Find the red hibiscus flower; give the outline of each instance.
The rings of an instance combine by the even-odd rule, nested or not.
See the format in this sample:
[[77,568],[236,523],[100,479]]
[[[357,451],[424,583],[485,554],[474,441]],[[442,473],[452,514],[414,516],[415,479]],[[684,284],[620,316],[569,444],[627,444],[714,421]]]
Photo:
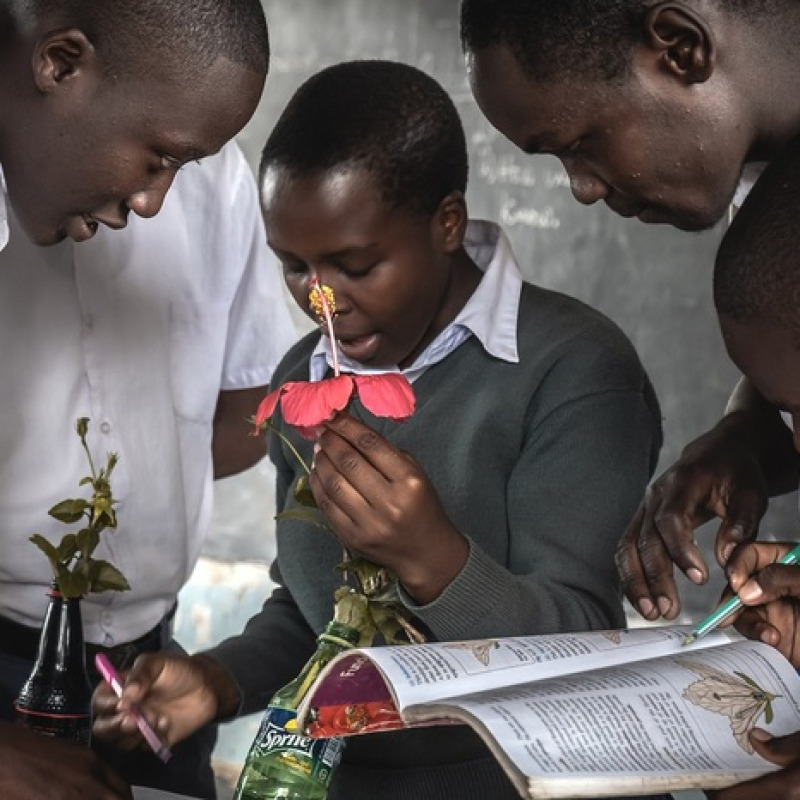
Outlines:
[[327,329],[332,345],[334,378],[314,382],[289,382],[267,395],[259,404],[254,420],[256,434],[270,420],[279,402],[285,421],[297,429],[302,436],[312,439],[316,438],[319,427],[347,406],[353,396],[357,394],[365,408],[375,415],[400,421],[409,417],[414,412],[415,400],[412,387],[402,374],[356,375],[340,374],[333,320],[336,314],[335,296],[331,288],[321,284],[316,277],[310,281],[309,303],[321,322]]
[[300,434],[307,438],[315,439],[319,427],[347,406],[353,396],[357,394],[365,408],[375,415],[401,421],[412,415],[415,405],[413,390],[405,377],[398,373],[359,376],[346,374],[316,382],[288,382],[266,396],[259,405],[254,420],[257,430],[270,419],[279,403],[285,421],[297,429]]

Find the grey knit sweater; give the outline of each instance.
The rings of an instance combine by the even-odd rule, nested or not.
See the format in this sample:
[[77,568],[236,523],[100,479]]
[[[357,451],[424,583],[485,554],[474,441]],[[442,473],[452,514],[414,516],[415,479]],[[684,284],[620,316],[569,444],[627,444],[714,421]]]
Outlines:
[[[418,407],[411,419],[400,424],[373,417],[356,402],[351,411],[418,460],[437,489],[449,517],[471,543],[467,566],[433,603],[419,608],[406,596],[407,605],[434,639],[449,640],[620,627],[625,623],[612,553],[654,470],[662,439],[660,412],[651,385],[627,337],[603,315],[572,298],[527,284],[523,286],[518,326],[519,364],[490,357],[474,336],[413,383]],[[315,637],[332,616],[332,593],[341,580],[334,570],[342,551],[332,535],[298,520],[281,520],[277,527],[278,555],[272,571],[280,586],[242,633],[209,652],[226,666],[242,690],[244,713],[264,708],[275,690],[295,676],[312,651]],[[469,728],[453,727],[373,735],[349,740],[331,797],[343,800],[458,798],[463,800],[516,797],[514,790],[476,735]],[[320,334],[311,333],[290,350],[275,373],[272,385],[308,378],[308,361]],[[298,465],[288,449],[273,437],[270,454],[278,471],[278,509],[293,506],[292,485],[299,475]],[[285,427],[284,431],[310,462],[312,444]]]

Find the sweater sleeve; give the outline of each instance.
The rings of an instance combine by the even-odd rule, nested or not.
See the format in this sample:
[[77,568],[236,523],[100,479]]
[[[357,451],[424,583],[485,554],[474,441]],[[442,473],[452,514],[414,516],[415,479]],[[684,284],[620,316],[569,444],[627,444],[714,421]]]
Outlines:
[[[243,702],[237,714],[246,714],[265,709],[274,694],[298,674],[315,648],[316,636],[309,626],[286,588],[279,585],[264,604],[260,612],[250,619],[241,633],[225,640],[205,653],[223,665],[238,687]],[[275,573],[273,564],[273,579],[281,580]]]
[[[270,576],[277,586],[260,611],[249,620],[241,633],[230,637],[205,653],[223,665],[238,687],[242,701],[238,714],[246,714],[262,710],[266,707],[274,694],[298,674],[315,648],[316,635],[309,625],[283,582],[276,560],[270,567]],[[283,508],[292,479],[292,470],[283,457],[277,438],[273,434],[269,439],[269,450],[276,472],[276,508]]]
[[[439,639],[446,640],[624,627],[625,621],[614,556],[618,540],[640,501],[655,465],[662,438],[660,413],[652,388],[632,348],[615,349],[600,341],[591,346],[584,338],[553,366],[545,379],[548,401],[545,414],[531,413],[522,449],[506,484],[508,554],[505,564],[490,555],[472,536],[469,559],[459,575],[433,603],[418,607],[404,594],[407,605]],[[487,532],[486,543],[500,533]]]

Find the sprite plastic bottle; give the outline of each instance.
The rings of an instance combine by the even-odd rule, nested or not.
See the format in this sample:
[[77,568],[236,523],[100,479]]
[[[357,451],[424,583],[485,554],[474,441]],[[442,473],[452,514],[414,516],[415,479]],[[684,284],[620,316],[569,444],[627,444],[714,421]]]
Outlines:
[[312,739],[297,729],[297,709],[300,702],[322,669],[334,656],[359,642],[359,630],[341,622],[331,621],[318,639],[317,650],[295,679],[277,692],[272,699],[248,754],[232,800],[325,800],[335,770],[341,758],[344,742],[340,739]]

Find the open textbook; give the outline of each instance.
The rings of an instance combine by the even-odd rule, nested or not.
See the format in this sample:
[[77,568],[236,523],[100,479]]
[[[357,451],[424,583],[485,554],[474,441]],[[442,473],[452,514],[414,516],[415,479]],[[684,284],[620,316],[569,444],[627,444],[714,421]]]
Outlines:
[[682,645],[689,628],[669,627],[522,637],[356,649],[339,654],[322,672],[299,708],[299,724],[314,736],[346,736],[422,725],[469,724],[482,736],[524,798],[610,797],[732,785],[778,768],[753,753],[747,734],[756,725],[780,736],[800,729],[800,678],[789,662],[770,646],[742,639],[736,632],[715,632],[689,646]]

